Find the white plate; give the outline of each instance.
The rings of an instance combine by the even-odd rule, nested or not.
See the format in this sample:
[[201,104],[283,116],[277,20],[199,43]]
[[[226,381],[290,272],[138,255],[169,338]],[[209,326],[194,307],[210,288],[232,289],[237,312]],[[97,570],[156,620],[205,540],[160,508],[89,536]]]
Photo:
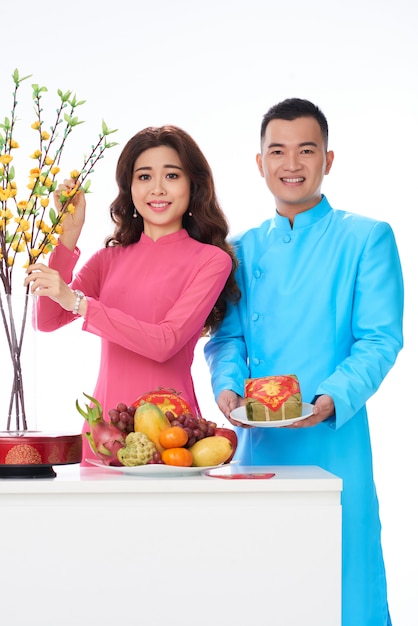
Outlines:
[[[188,467],[172,466],[164,464],[150,464],[139,466],[130,467],[124,466],[110,466],[106,465],[101,461],[97,459],[86,458],[85,460],[90,464],[105,470],[126,474],[145,477],[150,476],[183,476],[198,475],[209,469],[220,467],[220,465],[201,467]],[[224,467],[226,467],[230,464],[220,464]]]
[[313,411],[313,405],[308,403],[302,403],[302,416],[284,420],[262,421],[258,421],[248,420],[246,413],[246,407],[244,406],[239,407],[231,411],[231,417],[237,421],[244,425],[249,425],[254,427],[269,428],[277,428],[287,426],[297,422],[303,420],[312,415]]

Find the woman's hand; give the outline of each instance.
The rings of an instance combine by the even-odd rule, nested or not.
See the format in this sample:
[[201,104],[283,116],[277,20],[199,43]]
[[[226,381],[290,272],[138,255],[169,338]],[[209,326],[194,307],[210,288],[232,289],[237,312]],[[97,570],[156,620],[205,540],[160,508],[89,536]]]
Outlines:
[[41,263],[36,263],[29,266],[26,270],[27,276],[24,281],[24,286],[30,286],[31,293],[40,296],[47,296],[60,305],[64,309],[68,311],[72,311],[75,304],[76,297],[72,289],[67,285],[58,272]]
[[[63,194],[68,197],[70,202],[74,207],[74,212],[66,214],[62,222],[62,228],[63,232],[60,236],[60,240],[66,247],[72,251],[76,248],[77,242],[84,224],[85,218],[86,203],[84,191],[77,188],[77,182],[72,179],[66,179],[63,183],[58,186],[54,193],[54,201],[57,211],[61,210],[64,202],[59,201]],[[76,189],[75,193],[71,197],[71,193]]]

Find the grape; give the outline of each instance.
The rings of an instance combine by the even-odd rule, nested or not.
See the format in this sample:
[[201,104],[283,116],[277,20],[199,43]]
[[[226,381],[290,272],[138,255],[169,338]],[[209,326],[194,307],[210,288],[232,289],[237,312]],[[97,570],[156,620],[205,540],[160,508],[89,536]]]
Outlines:
[[121,432],[125,433],[129,433],[134,431],[134,414],[128,411],[127,405],[123,403],[119,403],[116,408],[113,408],[108,411],[108,415],[112,424],[118,428]]
[[151,459],[148,463],[149,464],[163,464],[163,463],[160,452],[156,451]]

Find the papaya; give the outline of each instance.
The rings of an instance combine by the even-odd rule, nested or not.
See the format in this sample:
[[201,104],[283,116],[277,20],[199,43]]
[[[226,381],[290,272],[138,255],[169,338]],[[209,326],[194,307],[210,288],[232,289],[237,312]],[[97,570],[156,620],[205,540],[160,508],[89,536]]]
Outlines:
[[191,446],[189,449],[193,457],[192,465],[196,467],[207,467],[219,465],[225,463],[225,461],[231,458],[231,454],[233,454],[233,446],[231,442],[228,438],[218,435],[213,435],[215,436],[204,437]]
[[143,400],[135,410],[134,419],[134,431],[144,433],[155,446],[159,452],[162,452],[164,449],[160,443],[159,438],[162,431],[171,426],[171,424],[169,420],[159,407],[150,402],[144,402]]

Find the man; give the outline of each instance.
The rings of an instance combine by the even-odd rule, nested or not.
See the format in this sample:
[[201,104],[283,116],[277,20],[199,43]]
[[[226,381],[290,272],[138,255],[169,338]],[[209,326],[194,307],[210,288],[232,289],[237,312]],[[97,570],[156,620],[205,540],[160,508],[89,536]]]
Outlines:
[[313,415],[290,426],[278,428],[238,428],[239,446],[235,456],[247,465],[317,465],[343,478],[343,626],[389,626],[385,571],[381,547],[378,502],[374,486],[370,438],[365,403],[377,390],[402,348],[403,284],[399,255],[392,230],[389,224],[332,208],[320,190],[324,176],[330,173],[334,156],[328,149],[328,123],[318,107],[306,100],[288,99],[272,107],[263,118],[261,129],[261,152],[257,156],[258,168],[275,200],[275,216],[234,239],[239,264],[237,279],[242,295],[238,304],[230,304],[224,321],[205,346],[205,355],[211,371],[213,390],[221,411],[235,423],[231,411],[244,403],[244,379],[295,373],[299,378],[303,401],[314,403]]

